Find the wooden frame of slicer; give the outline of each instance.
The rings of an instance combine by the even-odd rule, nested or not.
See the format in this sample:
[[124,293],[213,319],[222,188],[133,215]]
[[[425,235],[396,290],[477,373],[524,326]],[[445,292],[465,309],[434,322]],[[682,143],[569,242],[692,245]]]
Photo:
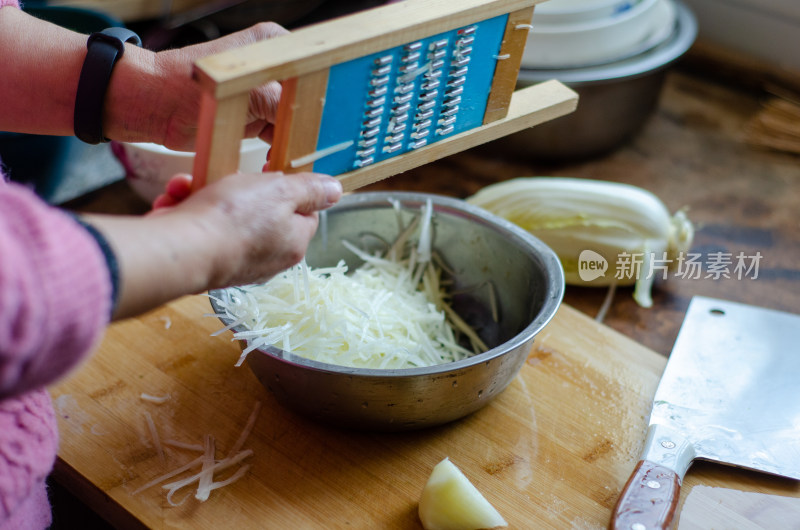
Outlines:
[[[240,143],[244,135],[250,90],[269,81],[281,81],[282,91],[270,156],[270,170],[289,172],[314,170],[314,154],[321,151],[318,141],[327,95],[330,72],[338,65],[374,54],[379,54],[373,62],[392,61],[381,54],[385,50],[411,50],[411,43],[424,43],[424,50],[433,49],[439,44],[423,40],[450,33],[455,40],[466,34],[471,25],[500,16],[504,27],[498,52],[493,52],[492,76],[481,122],[469,129],[438,137],[429,143],[417,140],[413,149],[374,162],[360,150],[356,165],[337,175],[347,192],[429,162],[572,112],[577,106],[577,94],[557,81],[549,81],[514,91],[535,5],[542,0],[405,0],[303,28],[288,34],[200,59],[195,63],[194,76],[201,86],[202,94],[193,176],[195,189],[237,171]],[[382,142],[389,142],[393,125],[381,131]],[[390,89],[386,113],[391,114],[394,95]],[[462,46],[455,57],[462,59],[471,48]],[[356,84],[343,91],[354,92],[368,90]],[[418,103],[426,96],[417,87]],[[383,143],[383,152],[390,150],[394,144]],[[442,100],[449,92],[438,98],[441,106],[451,100]],[[411,138],[426,131],[415,129]],[[452,128],[435,128],[437,134]],[[360,141],[357,135],[348,145]]]

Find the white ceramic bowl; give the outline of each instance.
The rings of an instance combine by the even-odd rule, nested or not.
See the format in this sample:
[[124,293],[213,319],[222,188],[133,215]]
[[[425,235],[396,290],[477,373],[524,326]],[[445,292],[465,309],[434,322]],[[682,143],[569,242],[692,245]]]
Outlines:
[[642,53],[660,44],[672,34],[676,17],[676,10],[672,0],[641,0],[628,9],[597,18],[571,23],[546,23],[538,21],[535,13],[533,19],[533,29],[530,33],[522,61],[522,67],[531,69],[554,68],[576,68],[613,62]]
[[657,107],[664,80],[670,65],[681,57],[694,44],[698,30],[697,20],[692,12],[683,2],[674,1],[677,16],[673,31],[665,42],[639,55],[607,64],[570,69],[520,69],[516,88],[522,88],[555,78],[579,93],[579,103],[575,112],[561,118],[513,134],[486,144],[485,149],[491,150],[491,154],[540,162],[573,162],[604,155],[624,144],[642,128]]
[[535,20],[540,23],[551,24],[566,24],[607,17],[625,12],[638,4],[643,0],[549,0],[535,7]]
[[[178,173],[186,173],[191,174],[193,167],[194,153],[174,151],[160,145],[151,143],[121,143],[122,154],[117,153],[126,170],[127,176],[126,180],[133,190],[145,200],[151,202],[164,191],[167,181],[174,175]],[[244,139],[241,145],[239,171],[249,173],[260,172],[265,163],[269,144],[257,139]]]

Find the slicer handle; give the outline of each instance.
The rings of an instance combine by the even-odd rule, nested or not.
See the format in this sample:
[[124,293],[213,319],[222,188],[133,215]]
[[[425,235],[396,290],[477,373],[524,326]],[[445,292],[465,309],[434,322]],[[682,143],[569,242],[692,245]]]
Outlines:
[[648,460],[641,460],[626,484],[614,508],[609,528],[615,530],[643,530],[666,529],[671,528],[679,498],[681,478],[675,471]]

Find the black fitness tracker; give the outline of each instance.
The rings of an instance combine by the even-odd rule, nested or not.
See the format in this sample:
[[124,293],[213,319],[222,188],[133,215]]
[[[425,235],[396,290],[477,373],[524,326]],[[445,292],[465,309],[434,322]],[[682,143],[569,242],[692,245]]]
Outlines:
[[81,70],[76,96],[73,121],[75,135],[81,140],[90,144],[96,144],[109,141],[103,134],[102,122],[104,101],[111,75],[116,62],[124,54],[125,42],[131,42],[140,47],[142,41],[137,34],[127,29],[119,27],[112,27],[90,35],[87,42],[87,54]]

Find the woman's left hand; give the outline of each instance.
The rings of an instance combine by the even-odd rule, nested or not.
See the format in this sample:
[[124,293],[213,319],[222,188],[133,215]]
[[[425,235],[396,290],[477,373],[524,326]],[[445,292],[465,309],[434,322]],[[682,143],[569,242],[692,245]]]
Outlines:
[[[167,83],[175,88],[173,94],[185,94],[186,84],[192,85],[193,90],[189,97],[182,97],[173,101],[174,108],[167,124],[163,143],[171,149],[192,150],[197,129],[197,120],[200,102],[200,92],[191,79],[193,62],[199,58],[242,46],[288,33],[286,29],[275,23],[265,22],[215,40],[178,49],[162,51],[156,54],[156,64],[168,72]],[[271,82],[253,90],[250,96],[245,137],[258,137],[271,144],[277,106],[280,98],[281,88],[279,82]]]
[[[108,138],[124,142],[153,142],[178,151],[194,151],[201,96],[201,88],[192,78],[194,62],[199,58],[289,33],[286,29],[275,23],[265,22],[209,42],[154,53],[128,44],[123,58],[115,68],[109,88],[104,111],[104,130]],[[271,82],[250,91],[245,137],[259,137],[271,144],[281,88],[279,82]]]

